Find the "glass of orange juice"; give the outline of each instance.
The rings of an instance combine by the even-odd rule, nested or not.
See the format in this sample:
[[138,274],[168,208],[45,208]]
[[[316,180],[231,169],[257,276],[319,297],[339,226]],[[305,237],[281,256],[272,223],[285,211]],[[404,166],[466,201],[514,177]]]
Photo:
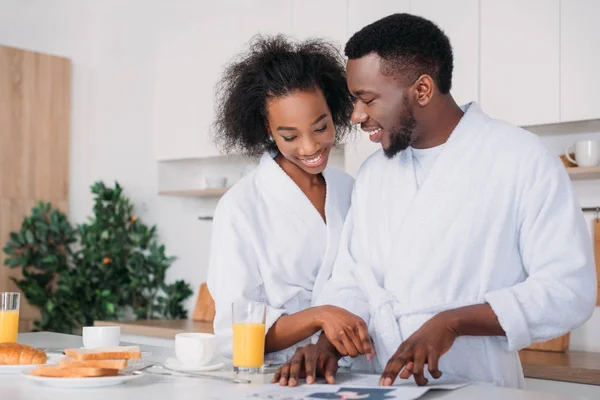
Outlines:
[[0,343],[5,342],[17,342],[19,316],[20,294],[12,292],[0,292]]
[[243,300],[232,304],[233,328],[233,365],[235,373],[261,373],[263,369],[264,359],[265,335],[265,327],[266,307],[264,303],[248,301]]

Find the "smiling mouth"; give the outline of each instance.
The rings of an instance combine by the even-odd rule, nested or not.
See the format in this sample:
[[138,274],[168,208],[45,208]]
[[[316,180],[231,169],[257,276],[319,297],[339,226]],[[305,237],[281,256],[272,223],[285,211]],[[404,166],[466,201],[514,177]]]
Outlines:
[[309,167],[316,167],[320,165],[324,160],[324,153],[323,151],[318,154],[317,155],[310,158],[304,159],[299,159],[303,164]]
[[369,134],[369,137],[371,141],[375,143],[379,143],[382,141],[383,137],[383,128],[380,127],[376,128],[371,128],[367,127],[365,128],[361,127],[361,129],[365,132]]

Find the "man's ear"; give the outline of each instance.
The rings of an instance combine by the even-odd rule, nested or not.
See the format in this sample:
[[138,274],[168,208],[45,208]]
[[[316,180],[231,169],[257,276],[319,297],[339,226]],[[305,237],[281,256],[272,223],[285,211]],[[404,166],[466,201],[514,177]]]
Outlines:
[[423,74],[418,78],[412,86],[415,94],[415,101],[422,107],[427,105],[431,100],[434,92],[435,84],[432,78],[428,74]]

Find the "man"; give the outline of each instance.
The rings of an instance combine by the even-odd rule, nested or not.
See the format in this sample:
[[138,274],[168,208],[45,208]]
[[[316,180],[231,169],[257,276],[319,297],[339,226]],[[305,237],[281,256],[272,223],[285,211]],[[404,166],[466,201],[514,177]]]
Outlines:
[[[574,197],[570,180],[558,157],[548,151],[537,136],[512,125],[488,117],[475,102],[459,108],[450,94],[453,58],[449,40],[437,26],[427,20],[407,14],[397,14],[379,20],[356,33],[346,45],[348,87],[356,99],[353,121],[384,147],[365,162],[358,173],[350,209],[333,273],[323,290],[319,303],[339,305],[365,319],[377,353],[371,362],[361,355],[354,359],[352,369],[382,372],[380,385],[391,386],[398,375],[405,380],[412,376],[418,385],[425,385],[430,378],[492,383],[508,387],[524,387],[523,373],[517,351],[533,343],[557,337],[584,323],[594,310],[597,293],[591,243],[579,205]],[[340,355],[323,334],[316,345],[304,346],[275,374],[274,381],[293,386],[304,376],[310,384],[318,374],[333,384]]]

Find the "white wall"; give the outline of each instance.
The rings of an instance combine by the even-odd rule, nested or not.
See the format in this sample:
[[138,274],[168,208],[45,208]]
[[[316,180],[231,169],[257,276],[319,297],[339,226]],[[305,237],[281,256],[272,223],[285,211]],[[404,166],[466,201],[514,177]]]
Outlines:
[[[157,195],[158,180],[157,165],[153,158],[152,123],[154,44],[159,33],[156,29],[165,12],[160,7],[168,2],[156,0],[104,1],[82,0],[0,0],[0,44],[67,57],[73,61],[73,99],[70,162],[70,216],[73,222],[81,222],[91,213],[92,201],[89,187],[95,180],[102,179],[111,185],[116,179],[124,187],[144,222],[158,225],[158,232],[170,255],[176,255],[178,259],[169,272],[168,279],[184,279],[192,283],[195,291],[205,278],[210,225],[197,219],[200,203],[191,199],[161,197]],[[171,6],[170,11],[192,16],[186,11]],[[194,295],[187,304],[191,312],[195,299]]]
[[[118,181],[125,187],[141,218],[148,224],[157,224],[160,236],[169,253],[178,257],[167,279],[184,279],[192,283],[195,291],[206,276],[210,223],[197,220],[198,215],[210,213],[216,200],[203,201],[198,199],[157,196],[158,180],[157,164],[153,158],[152,129],[153,67],[157,37],[175,24],[193,21],[195,13],[203,12],[201,2],[191,1],[166,2],[159,0],[98,1],[88,0],[0,0],[0,44],[68,57],[73,61],[73,101],[70,163],[70,216],[74,222],[81,222],[91,212],[92,200],[88,187],[96,180]],[[572,141],[590,137],[600,141],[600,121],[532,128],[559,154]],[[600,351],[600,312],[596,311],[593,319],[571,334],[571,349]],[[600,206],[600,185],[598,181],[581,181],[573,184],[583,206]],[[196,295],[186,304],[191,312]],[[595,216],[587,215],[589,221]]]

